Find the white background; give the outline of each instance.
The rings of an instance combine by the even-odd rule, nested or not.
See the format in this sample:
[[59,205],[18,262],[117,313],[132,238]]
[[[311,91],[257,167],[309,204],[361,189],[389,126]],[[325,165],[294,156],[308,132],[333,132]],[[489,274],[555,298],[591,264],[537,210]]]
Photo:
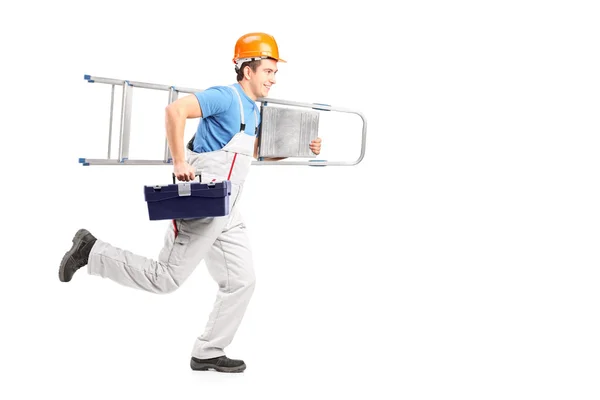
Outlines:
[[[2,398],[120,399],[209,398],[293,399],[324,398],[467,399],[596,399],[600,398],[599,206],[600,15],[593,1],[520,1],[418,1],[385,5],[381,2],[204,2],[200,1],[138,2],[11,2],[0,9],[2,45],[2,214],[3,218],[0,365]],[[365,159],[358,166],[317,168],[254,166],[241,203],[252,241],[258,280],[255,294],[228,355],[246,360],[249,369],[238,375],[192,372],[187,364],[195,337],[201,333],[217,290],[202,263],[178,292],[163,296],[136,291],[80,271],[69,285],[58,281],[58,265],[76,230],[83,226],[105,241],[149,257],[157,257],[168,222],[148,221],[142,185],[169,182],[171,168],[151,166],[80,166],[78,157],[104,157],[108,134],[109,86],[84,82],[83,74],[199,88],[235,82],[231,59],[236,38],[252,30],[274,34],[287,64],[281,64],[272,98],[332,104],[362,111],[369,121]],[[136,95],[131,147],[162,157],[166,95]],[[322,159],[356,159],[360,145],[360,120],[328,113],[324,118]],[[197,121],[191,121],[185,134],[193,133]]]

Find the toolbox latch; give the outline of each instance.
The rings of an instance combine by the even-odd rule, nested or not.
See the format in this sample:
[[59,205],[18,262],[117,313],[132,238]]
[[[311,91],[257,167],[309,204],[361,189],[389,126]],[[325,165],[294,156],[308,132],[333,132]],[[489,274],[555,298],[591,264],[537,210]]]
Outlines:
[[184,183],[178,183],[178,195],[181,196],[191,196],[191,184],[186,182]]

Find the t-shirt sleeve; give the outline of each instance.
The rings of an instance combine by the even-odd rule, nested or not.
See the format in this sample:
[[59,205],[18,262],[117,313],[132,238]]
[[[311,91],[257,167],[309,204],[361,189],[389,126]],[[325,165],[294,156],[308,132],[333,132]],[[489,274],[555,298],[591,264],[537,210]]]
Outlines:
[[233,100],[233,95],[230,89],[226,87],[219,86],[217,87],[212,87],[202,92],[198,92],[194,93],[199,102],[202,112],[202,117],[208,117],[222,113],[229,109]]

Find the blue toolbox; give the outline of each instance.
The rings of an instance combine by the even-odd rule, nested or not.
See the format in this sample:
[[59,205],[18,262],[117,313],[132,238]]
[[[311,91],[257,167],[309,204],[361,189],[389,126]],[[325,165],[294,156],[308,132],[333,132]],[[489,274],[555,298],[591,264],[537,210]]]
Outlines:
[[144,187],[145,200],[147,203],[150,220],[181,219],[191,219],[209,217],[225,216],[229,214],[229,201],[231,193],[231,181],[227,180],[219,182],[212,182],[204,184],[199,182],[183,182],[175,183],[175,176],[173,173],[173,184],[149,186]]

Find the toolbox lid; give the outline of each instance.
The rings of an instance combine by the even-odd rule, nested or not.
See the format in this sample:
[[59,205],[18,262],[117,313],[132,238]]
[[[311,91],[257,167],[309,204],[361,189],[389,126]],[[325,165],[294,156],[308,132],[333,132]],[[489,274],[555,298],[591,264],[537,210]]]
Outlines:
[[[164,185],[144,186],[145,201],[149,202],[154,202],[163,201],[175,198],[186,197],[222,198],[231,194],[231,181],[228,180],[220,182],[216,182],[207,184],[198,182],[188,182]],[[185,186],[185,190],[181,189]]]

